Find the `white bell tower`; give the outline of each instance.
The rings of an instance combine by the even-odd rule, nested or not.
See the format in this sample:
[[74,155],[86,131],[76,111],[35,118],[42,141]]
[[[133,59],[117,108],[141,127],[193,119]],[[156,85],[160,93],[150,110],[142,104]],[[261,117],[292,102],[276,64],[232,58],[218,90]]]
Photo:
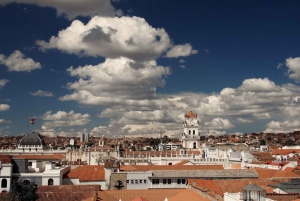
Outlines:
[[200,144],[200,138],[199,125],[199,121],[196,114],[195,114],[191,111],[190,111],[185,115],[185,119],[183,123],[183,131],[182,136],[183,148],[192,149],[198,149]]

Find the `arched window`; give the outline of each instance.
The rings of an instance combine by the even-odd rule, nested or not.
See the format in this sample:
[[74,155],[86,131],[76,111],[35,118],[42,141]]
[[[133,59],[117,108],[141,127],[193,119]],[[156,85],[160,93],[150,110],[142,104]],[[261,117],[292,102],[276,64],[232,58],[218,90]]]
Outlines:
[[191,134],[191,130],[189,130],[189,136]]
[[196,146],[196,142],[193,143],[193,147],[195,150]]
[[7,188],[7,180],[6,179],[2,179],[1,184],[1,188]]
[[195,135],[195,130],[193,130],[193,135]]
[[31,181],[30,183],[30,180],[24,180],[23,183],[25,185],[30,185]]
[[48,186],[53,185],[54,182],[52,178],[48,179]]

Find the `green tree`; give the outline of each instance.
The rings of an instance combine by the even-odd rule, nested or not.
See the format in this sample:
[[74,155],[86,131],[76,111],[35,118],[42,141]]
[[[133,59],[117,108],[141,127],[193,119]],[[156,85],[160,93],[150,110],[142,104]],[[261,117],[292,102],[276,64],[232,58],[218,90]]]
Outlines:
[[36,201],[38,198],[39,197],[37,193],[38,185],[33,182],[29,183],[31,184],[23,183],[22,181],[12,182],[10,193],[9,191],[11,201]]

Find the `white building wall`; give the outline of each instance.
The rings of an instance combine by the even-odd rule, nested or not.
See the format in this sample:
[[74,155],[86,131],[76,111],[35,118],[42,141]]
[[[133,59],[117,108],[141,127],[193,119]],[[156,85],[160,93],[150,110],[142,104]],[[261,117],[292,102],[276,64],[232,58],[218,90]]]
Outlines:
[[159,178],[159,184],[155,184],[154,180],[157,178],[151,178],[151,184],[149,188],[186,188],[186,186],[187,178]]
[[[42,185],[43,185],[47,186],[48,184],[49,179],[53,179],[53,185],[62,185],[63,183],[63,175],[70,171],[70,166],[62,167],[54,167],[52,163],[51,165],[51,169],[48,169],[43,172],[42,177]],[[48,164],[50,165],[49,162]]]
[[[5,164],[1,163],[1,162],[0,160],[1,165],[0,170],[0,192],[5,191],[9,192],[10,190],[11,182],[12,168],[12,164]],[[4,178],[6,181],[6,186],[1,185],[4,184],[5,184]]]
[[148,189],[151,185],[151,181],[149,179],[150,176],[152,176],[152,172],[148,171],[149,172],[127,172],[127,189]]

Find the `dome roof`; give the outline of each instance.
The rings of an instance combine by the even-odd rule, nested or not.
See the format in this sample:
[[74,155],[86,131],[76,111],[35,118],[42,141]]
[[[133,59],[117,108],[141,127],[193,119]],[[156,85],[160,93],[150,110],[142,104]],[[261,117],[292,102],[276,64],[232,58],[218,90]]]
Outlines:
[[197,114],[196,116],[192,111],[189,111],[185,116],[185,117],[190,118],[197,118]]
[[40,135],[34,132],[30,133],[32,134],[26,134],[21,140],[19,144],[20,145],[31,145],[29,146],[39,145],[37,146],[45,145],[45,142],[38,136]]

